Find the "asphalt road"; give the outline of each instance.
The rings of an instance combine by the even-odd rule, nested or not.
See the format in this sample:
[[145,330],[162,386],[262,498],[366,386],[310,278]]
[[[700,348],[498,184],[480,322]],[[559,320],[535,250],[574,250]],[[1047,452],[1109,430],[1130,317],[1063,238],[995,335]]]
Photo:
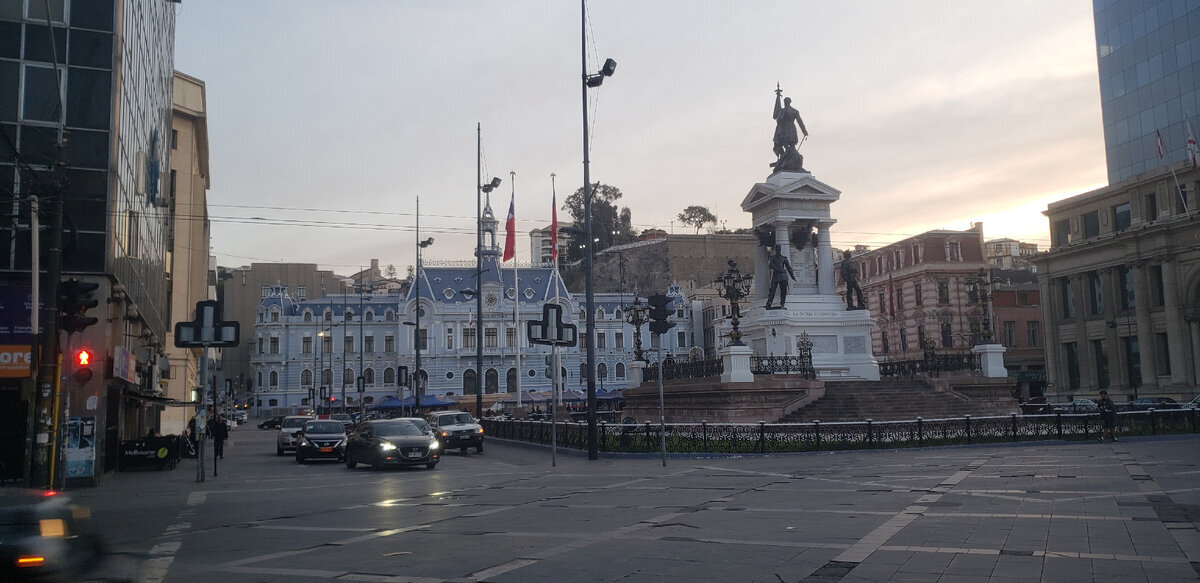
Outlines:
[[1197,581],[1200,556],[1200,436],[1133,439],[1116,443],[1048,443],[913,450],[698,459],[628,458],[591,461],[561,451],[553,468],[549,451],[491,440],[484,454],[449,452],[437,469],[351,470],[334,461],[299,465],[290,457],[276,457],[273,431],[259,431],[251,425],[233,431],[217,476],[198,483],[193,459],[172,471],[124,472],[72,495],[88,505],[112,548],[144,555],[142,581],[171,583],[352,581],[439,582],[616,582],[985,581]]

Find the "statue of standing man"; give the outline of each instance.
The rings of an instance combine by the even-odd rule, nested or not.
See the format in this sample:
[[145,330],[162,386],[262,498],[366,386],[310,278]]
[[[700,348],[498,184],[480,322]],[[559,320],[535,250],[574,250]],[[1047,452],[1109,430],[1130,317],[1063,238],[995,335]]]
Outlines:
[[[788,291],[788,279],[795,281],[795,276],[789,261],[781,252],[781,247],[777,245],[771,249],[772,252],[768,259],[767,266],[771,273],[771,279],[765,309],[785,309],[786,298]],[[771,308],[777,289],[780,294],[779,308]]]
[[776,121],[776,127],[773,140],[773,151],[777,157],[777,161],[771,165],[776,172],[787,171],[796,171],[803,172],[803,156],[798,153],[797,147],[800,142],[797,126],[806,139],[809,136],[798,110],[792,107],[790,98],[782,98],[782,91],[777,83],[776,96],[773,117]]

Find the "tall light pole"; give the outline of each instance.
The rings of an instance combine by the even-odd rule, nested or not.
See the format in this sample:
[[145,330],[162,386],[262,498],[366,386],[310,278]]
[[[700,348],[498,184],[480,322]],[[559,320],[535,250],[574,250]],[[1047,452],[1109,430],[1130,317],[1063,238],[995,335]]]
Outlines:
[[476,416],[482,416],[483,408],[484,376],[483,365],[483,317],[482,276],[483,270],[482,261],[483,253],[482,198],[483,193],[489,193],[500,185],[501,181],[498,177],[494,177],[486,185],[482,181],[482,157],[481,126],[477,121],[477,245],[475,251],[477,260],[475,277],[476,323]]
[[589,74],[587,70],[586,0],[581,0],[581,40],[583,139],[583,176],[585,260],[586,352],[588,446],[588,460],[598,460],[597,435],[594,330],[593,251],[593,242],[591,218],[592,191],[590,181],[590,167],[588,125],[588,89],[598,87],[602,84],[605,77],[609,77],[615,72],[616,61],[610,58],[606,60],[600,72],[595,74]]
[[432,237],[421,241],[419,227],[419,197],[416,197],[416,267],[413,281],[414,297],[416,302],[415,307],[414,345],[415,356],[414,369],[411,380],[414,387],[414,407],[418,407],[424,388],[421,381],[421,332],[420,317],[421,313],[419,280],[421,275],[421,249],[428,247],[434,242]]

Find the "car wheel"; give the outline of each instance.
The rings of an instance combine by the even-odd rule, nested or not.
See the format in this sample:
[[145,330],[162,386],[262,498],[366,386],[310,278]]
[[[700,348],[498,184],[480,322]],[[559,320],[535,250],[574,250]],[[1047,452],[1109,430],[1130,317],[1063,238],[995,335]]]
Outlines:
[[285,452],[284,451],[282,447],[277,444],[277,451],[276,455],[279,456],[283,456]]
[[437,463],[430,463],[426,465],[426,468],[430,470],[435,470],[437,466]]
[[460,453],[465,454],[467,453],[468,447],[466,446],[464,446],[460,448]]
[[345,464],[348,469],[356,469],[357,463],[353,458],[348,450],[345,455]]
[[484,449],[483,443],[479,442],[476,446],[476,452],[479,453],[483,453]]

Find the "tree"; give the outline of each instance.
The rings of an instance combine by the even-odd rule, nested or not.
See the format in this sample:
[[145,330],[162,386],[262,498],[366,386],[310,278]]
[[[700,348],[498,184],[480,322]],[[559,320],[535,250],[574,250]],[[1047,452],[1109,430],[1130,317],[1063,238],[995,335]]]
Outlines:
[[707,207],[696,205],[686,207],[678,216],[678,220],[685,224],[693,226],[696,234],[705,224],[716,224],[717,218]]
[[389,264],[385,269],[384,276],[389,279],[395,279],[397,274],[397,270],[394,264]]
[[[597,182],[592,188],[591,224],[594,241],[593,252],[617,245],[632,242],[636,238],[632,226],[632,215],[628,207],[618,207],[616,203],[623,195],[618,188]],[[565,199],[562,209],[570,214],[577,230],[571,234],[572,243],[568,249],[568,260],[577,260],[583,257],[583,242],[582,232],[584,221],[584,209],[583,188],[581,187]]]

